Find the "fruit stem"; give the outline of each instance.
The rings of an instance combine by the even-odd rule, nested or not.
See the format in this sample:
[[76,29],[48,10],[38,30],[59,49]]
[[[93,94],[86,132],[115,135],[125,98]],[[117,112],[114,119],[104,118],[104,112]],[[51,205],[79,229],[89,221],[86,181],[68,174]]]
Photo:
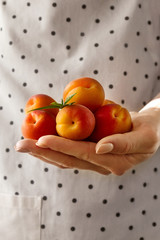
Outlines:
[[39,110],[48,109],[57,108],[61,109],[67,106],[70,106],[76,103],[74,102],[68,103],[73,97],[76,93],[73,94],[68,97],[67,98],[65,102],[64,103],[62,98],[61,101],[61,103],[53,102],[51,104],[47,106],[42,107],[33,109],[28,111],[28,113],[32,111]]

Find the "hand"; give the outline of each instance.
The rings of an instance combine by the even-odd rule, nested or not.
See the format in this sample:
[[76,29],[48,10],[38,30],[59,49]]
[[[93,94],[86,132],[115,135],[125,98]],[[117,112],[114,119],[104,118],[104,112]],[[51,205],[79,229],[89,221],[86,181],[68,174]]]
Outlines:
[[148,109],[138,113],[131,113],[133,122],[133,127],[132,131],[124,134],[117,134],[106,137],[100,140],[97,144],[90,142],[78,141],[74,141],[66,139],[56,136],[45,136],[40,138],[37,142],[33,140],[23,140],[18,142],[16,146],[16,150],[20,152],[28,152],[32,155],[46,162],[62,168],[72,168],[90,170],[95,171],[102,174],[107,175],[111,173],[118,175],[124,174],[127,170],[151,157],[157,150],[160,144],[160,134],[159,111],[157,117],[157,111],[153,109]]

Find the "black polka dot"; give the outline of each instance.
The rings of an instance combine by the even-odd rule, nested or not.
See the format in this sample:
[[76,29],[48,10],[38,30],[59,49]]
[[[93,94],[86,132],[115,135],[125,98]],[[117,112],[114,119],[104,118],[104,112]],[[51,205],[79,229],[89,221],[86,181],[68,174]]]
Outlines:
[[76,229],[73,225],[70,229],[71,231],[75,231]]
[[62,188],[63,184],[62,186],[62,183],[58,183],[58,188]]
[[84,59],[85,58],[81,57],[80,56],[79,61],[83,61]]
[[89,184],[88,187],[89,189],[93,189],[93,185],[91,184]]
[[115,31],[114,30],[110,30],[109,34],[110,32],[110,34],[114,34]]
[[57,7],[57,3],[55,2],[53,2],[52,5],[53,7]]
[[44,172],[48,172],[50,170],[47,168],[48,167],[44,168]]
[[11,151],[9,150],[11,149],[7,148],[5,150],[7,153]]
[[138,90],[136,89],[138,88],[134,86],[132,89],[134,91]]
[[147,188],[147,183],[145,181],[143,184],[144,189],[146,186]]
[[64,70],[63,73],[66,74],[68,73],[68,70]]
[[57,216],[61,216],[61,212],[59,211],[57,211],[56,214]]
[[108,202],[107,199],[103,199],[102,203],[105,204],[109,203]]
[[142,212],[142,215],[146,215],[146,210],[142,210],[141,214]]
[[94,70],[93,72],[96,76],[98,74],[98,70]]
[[70,50],[71,48],[70,44],[69,46],[68,44],[66,47],[67,50]]
[[41,229],[45,229],[45,225],[43,223],[41,226]]
[[98,19],[95,19],[95,23],[100,23],[100,19],[96,18]]
[[128,48],[128,43],[125,43],[124,46],[126,48]]
[[158,168],[156,167],[152,170],[156,173],[158,172]]
[[87,213],[86,216],[88,218],[90,218],[92,216],[91,213]]
[[66,22],[71,22],[71,18],[69,17],[67,17],[66,20]]
[[136,172],[136,170],[134,168],[132,171],[132,174],[135,174]]
[[39,70],[37,69],[35,69],[34,72],[36,74],[38,74]]
[[55,62],[55,60],[56,59],[52,58],[51,57],[50,62]]
[[158,195],[155,194],[153,197],[154,200],[157,200],[158,199]]
[[113,84],[109,84],[109,88],[112,89],[113,89]]
[[87,8],[86,4],[83,4],[82,7],[82,9],[86,9]]
[[77,170],[78,169],[74,170],[74,174],[78,174],[80,172]]
[[41,48],[43,46],[40,44],[41,43],[37,44],[37,48]]
[[23,84],[23,87],[26,87],[27,85],[27,83],[25,81]]
[[47,200],[47,196],[43,196],[43,200],[46,201]]
[[131,204],[132,203],[135,202],[135,198],[133,197],[131,198],[130,199]]
[[111,7],[110,5],[110,10],[114,10],[115,8],[116,7],[112,5]]
[[72,201],[73,203],[77,203],[77,199],[75,198],[73,198]]
[[127,228],[130,230],[133,230],[134,227],[131,225]]
[[156,221],[155,223],[154,221],[152,224],[153,227],[156,227],[157,225]]
[[56,35],[56,32],[55,31],[51,31],[51,35],[54,36]]
[[99,47],[99,44],[97,43],[94,44],[95,47]]
[[105,227],[101,227],[100,230],[101,232],[105,232],[106,228]]
[[113,61],[114,59],[113,55],[112,57],[111,55],[109,58],[110,61]]
[[119,188],[121,190],[124,188],[123,185],[119,185],[118,189]]
[[120,213],[118,211],[116,214],[116,217],[120,217]]

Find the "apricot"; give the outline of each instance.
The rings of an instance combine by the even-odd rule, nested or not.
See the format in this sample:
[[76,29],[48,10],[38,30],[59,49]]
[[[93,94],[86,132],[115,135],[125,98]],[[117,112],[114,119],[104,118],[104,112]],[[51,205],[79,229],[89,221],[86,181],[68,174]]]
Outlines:
[[68,83],[65,88],[63,94],[63,98],[64,102],[70,95],[75,94],[71,100],[67,103],[74,102],[77,104],[80,104],[85,106],[91,110],[93,112],[97,109],[103,104],[105,97],[104,89],[103,88],[101,84],[96,80],[92,78],[86,77],[82,78],[80,78],[72,81]]
[[[51,104],[53,102],[55,102],[55,100],[51,97],[45,94],[38,94],[31,96],[28,100],[25,107],[25,112],[26,114],[30,111],[34,109],[35,109],[47,106]],[[56,116],[59,110],[58,108],[54,108],[50,109],[43,109],[43,110],[51,113],[55,116]]]
[[52,114],[46,111],[38,110],[34,111],[33,111],[27,114],[22,123],[21,130],[22,130],[22,134],[24,138],[34,139],[36,140],[45,135],[57,135],[56,128],[56,117]]
[[96,122],[94,130],[91,135],[89,139],[94,142],[98,142],[101,139],[105,137],[113,134],[124,133],[130,131],[132,128],[132,122],[130,114],[126,108],[122,108],[119,104],[110,104],[102,106],[101,106],[94,114]]
[[76,105],[67,106],[61,109],[57,115],[56,118],[56,128],[58,135],[63,137],[66,138],[74,140],[83,140],[89,137],[94,129],[95,125],[95,118],[93,114],[87,107],[78,104],[74,104]]
[[114,104],[116,102],[111,101],[113,100],[105,99],[102,105],[103,107],[103,105]]

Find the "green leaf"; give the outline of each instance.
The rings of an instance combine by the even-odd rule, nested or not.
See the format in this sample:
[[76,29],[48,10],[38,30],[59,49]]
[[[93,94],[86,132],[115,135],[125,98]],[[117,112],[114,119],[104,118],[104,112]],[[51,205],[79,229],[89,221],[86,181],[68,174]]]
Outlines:
[[66,102],[65,100],[64,105],[68,103],[73,97],[73,96],[77,94],[78,93],[75,93],[66,98]]
[[74,104],[76,102],[72,102],[68,104],[67,104],[72,98],[76,93],[75,93],[71,95],[66,99],[65,103],[62,98],[61,103],[53,102],[49,105],[47,106],[42,107],[33,109],[29,111],[28,112],[28,113],[36,110],[50,109],[55,108],[61,109],[67,106],[70,106]]

